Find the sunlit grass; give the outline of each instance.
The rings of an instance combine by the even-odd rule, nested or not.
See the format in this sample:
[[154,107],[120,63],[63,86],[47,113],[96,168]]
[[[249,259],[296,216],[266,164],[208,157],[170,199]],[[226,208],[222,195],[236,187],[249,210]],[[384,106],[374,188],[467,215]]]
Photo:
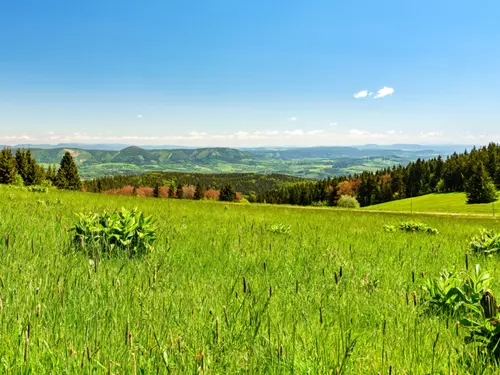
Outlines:
[[[455,329],[455,322],[424,315],[413,304],[411,294],[414,290],[420,299],[420,273],[436,276],[443,267],[464,266],[468,238],[480,228],[498,228],[498,221],[484,218],[411,216],[411,220],[417,220],[439,230],[439,235],[432,236],[422,233],[384,232],[383,224],[396,225],[410,218],[405,215],[324,209],[319,210],[260,205],[247,205],[111,196],[50,190],[48,194],[29,193],[0,186],[0,295],[3,301],[0,316],[0,373],[135,373],[202,373],[233,374],[237,373],[358,374],[395,374],[462,373],[473,372],[462,360],[474,350],[464,344],[464,332]],[[156,217],[160,229],[154,251],[146,257],[133,259],[127,257],[92,259],[70,248],[70,229],[76,220],[74,212],[100,211],[122,207],[137,208]],[[478,262],[500,281],[500,262],[495,258],[470,257],[470,263]],[[487,367],[482,374],[496,374],[496,369]],[[494,282],[493,292],[500,289]]]

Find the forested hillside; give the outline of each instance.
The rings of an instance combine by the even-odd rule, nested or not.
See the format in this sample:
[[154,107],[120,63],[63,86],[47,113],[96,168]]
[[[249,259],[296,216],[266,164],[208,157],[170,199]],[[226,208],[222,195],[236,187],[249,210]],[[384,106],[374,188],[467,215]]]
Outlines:
[[[330,178],[316,182],[307,182],[283,187],[262,193],[258,197],[258,201],[279,204],[298,204],[302,205],[319,204],[335,205],[342,195],[356,197],[361,206],[365,206],[410,197],[414,197],[436,192],[463,192],[483,194],[482,189],[491,190],[486,192],[490,198],[494,196],[494,190],[493,183],[500,188],[500,144],[489,143],[490,145],[459,154],[454,153],[444,159],[440,156],[429,160],[418,159],[405,166],[397,166],[382,169],[376,172],[365,172],[345,177]],[[469,203],[482,203],[470,201]]]

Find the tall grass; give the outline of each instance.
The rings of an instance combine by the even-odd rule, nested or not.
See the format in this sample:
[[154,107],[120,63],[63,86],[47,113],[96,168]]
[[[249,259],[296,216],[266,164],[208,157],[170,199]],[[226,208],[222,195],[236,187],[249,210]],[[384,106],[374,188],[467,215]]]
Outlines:
[[[464,341],[466,333],[456,327],[453,318],[441,319],[422,312],[419,306],[422,282],[421,273],[438,276],[441,269],[464,264],[469,239],[479,228],[498,229],[498,221],[457,217],[414,217],[439,230],[440,236],[401,232],[385,233],[382,224],[395,225],[406,219],[400,215],[327,210],[304,210],[286,207],[242,205],[200,201],[163,200],[53,191],[43,195],[0,187],[0,373],[145,373],[346,374],[498,373],[498,368],[484,364]],[[158,238],[151,253],[139,258],[115,258],[89,261],[89,257],[70,246],[70,229],[75,222],[74,212],[114,210],[123,207],[130,209],[136,207],[157,219]],[[494,280],[500,280],[500,264],[497,257],[470,256],[470,262],[490,271]],[[277,223],[291,229],[285,235],[277,235],[268,229]],[[45,206],[37,203],[41,196],[46,202]],[[500,287],[493,282],[493,293]]]

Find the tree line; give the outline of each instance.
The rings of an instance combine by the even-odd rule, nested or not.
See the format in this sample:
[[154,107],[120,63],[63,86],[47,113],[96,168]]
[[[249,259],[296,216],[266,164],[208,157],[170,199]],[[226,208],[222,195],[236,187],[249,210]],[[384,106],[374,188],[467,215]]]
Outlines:
[[216,174],[194,173],[172,172],[149,172],[138,175],[123,175],[102,177],[84,181],[84,190],[91,192],[104,192],[129,186],[137,188],[144,187],[153,187],[157,185],[164,186],[195,186],[200,185],[203,189],[207,190],[211,189],[220,190],[224,184],[229,184],[233,186],[235,190],[246,196],[256,196],[264,191],[271,190],[284,183],[304,181],[305,180],[297,177],[279,174],[274,174],[264,175],[252,173],[232,173]]
[[444,159],[440,156],[427,160],[419,159],[404,166],[400,165],[373,172],[365,172],[344,177],[335,177],[314,182],[310,181],[282,186],[262,193],[258,195],[257,201],[278,204],[307,205],[337,205],[341,196],[348,196],[355,197],[361,206],[367,206],[405,198],[415,197],[431,193],[452,192],[467,192],[468,203],[488,203],[496,200],[496,188],[500,188],[500,144],[491,143],[481,148],[473,148],[460,154],[455,152]]
[[37,163],[30,150],[18,149],[13,153],[12,149],[6,147],[0,151],[0,184],[9,184],[21,186],[52,185],[61,189],[76,190],[80,190],[82,185],[77,168],[70,153],[66,152],[62,158],[59,167],[50,165],[45,169]]

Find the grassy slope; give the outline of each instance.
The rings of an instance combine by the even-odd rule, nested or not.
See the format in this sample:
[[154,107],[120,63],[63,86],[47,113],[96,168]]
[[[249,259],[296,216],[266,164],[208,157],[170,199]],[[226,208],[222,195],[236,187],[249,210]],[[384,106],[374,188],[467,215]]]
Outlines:
[[[274,206],[115,197],[94,194],[52,191],[48,194],[29,193],[0,186],[0,295],[4,304],[0,316],[0,367],[6,373],[80,373],[84,371],[90,373],[133,373],[135,359],[138,373],[197,373],[202,365],[208,373],[334,373],[337,367],[342,374],[386,374],[391,364],[393,373],[428,374],[433,367],[435,373],[466,373],[459,360],[471,348],[464,346],[464,332],[459,329],[457,337],[453,322],[426,316],[405,301],[414,289],[420,299],[420,277],[412,284],[412,272],[436,276],[442,268],[462,264],[468,238],[481,227],[498,228],[497,220],[459,217],[421,217],[424,222],[439,229],[440,235],[385,233],[382,224],[396,224],[405,219],[400,215],[329,210],[307,210]],[[158,219],[159,237],[155,251],[144,259],[104,259],[94,267],[84,255],[68,250],[69,230],[75,219],[73,212],[137,206]],[[480,263],[500,281],[500,260],[471,257],[470,263]],[[274,222],[292,226],[290,235],[275,235],[266,229]],[[30,326],[28,361],[24,362],[28,322]],[[126,342],[127,326],[132,334],[132,345]],[[242,277],[247,280],[248,292],[243,294]],[[344,272],[340,283],[334,282],[341,268]],[[494,374],[495,370],[485,368],[483,374]],[[378,289],[370,288],[375,280],[379,280]],[[500,291],[499,283],[493,285],[493,292]],[[158,271],[156,283],[153,278],[155,265]],[[38,303],[41,307],[41,316],[36,315]]]
[[474,204],[472,205],[466,204],[466,198],[465,193],[449,193],[445,194],[431,194],[419,197],[404,199],[376,205],[364,207],[363,210],[398,211],[428,212],[451,213],[476,214],[493,215],[493,207],[495,210],[495,214],[500,216],[500,205],[498,201],[494,204]]

